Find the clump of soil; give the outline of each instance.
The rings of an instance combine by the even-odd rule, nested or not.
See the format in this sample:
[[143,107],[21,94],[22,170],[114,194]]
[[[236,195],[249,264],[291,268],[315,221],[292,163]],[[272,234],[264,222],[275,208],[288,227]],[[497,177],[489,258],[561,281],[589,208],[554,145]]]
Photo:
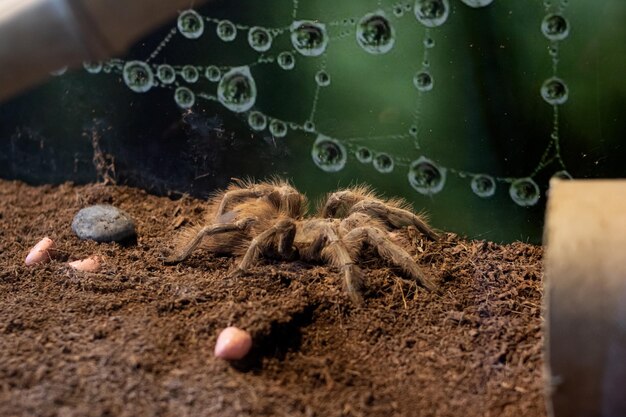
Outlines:
[[[353,307],[342,289],[339,272],[322,265],[264,260],[248,276],[234,280],[227,277],[236,260],[198,252],[182,264],[166,267],[158,258],[179,227],[202,219],[203,201],[186,198],[175,200],[153,196],[137,189],[103,185],[33,187],[17,182],[0,181],[0,415],[77,416],[472,416],[545,416],[542,392],[541,248],[523,243],[500,245],[483,241],[468,241],[448,233],[438,243],[403,235],[407,248],[426,272],[442,287],[439,295],[401,281],[395,271],[375,260],[364,263],[369,291],[364,308]],[[125,245],[80,241],[70,229],[72,218],[80,208],[94,203],[111,203],[131,214],[137,223],[138,240]],[[212,352],[219,330],[231,324],[249,330],[254,338],[253,353],[244,361],[231,364],[213,357]],[[26,267],[23,261],[30,247],[46,235],[56,240],[61,257],[46,265]],[[105,258],[105,267],[98,273],[78,273],[67,267],[67,262],[95,254]]]

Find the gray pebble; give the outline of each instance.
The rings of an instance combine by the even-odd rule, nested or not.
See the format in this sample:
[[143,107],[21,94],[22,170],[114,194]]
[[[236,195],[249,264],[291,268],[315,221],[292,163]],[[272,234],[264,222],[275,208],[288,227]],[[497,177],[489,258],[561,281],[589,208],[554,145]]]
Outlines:
[[120,242],[136,236],[135,225],[129,214],[110,205],[95,205],[81,209],[72,220],[72,228],[78,237],[85,240],[94,240],[98,242]]

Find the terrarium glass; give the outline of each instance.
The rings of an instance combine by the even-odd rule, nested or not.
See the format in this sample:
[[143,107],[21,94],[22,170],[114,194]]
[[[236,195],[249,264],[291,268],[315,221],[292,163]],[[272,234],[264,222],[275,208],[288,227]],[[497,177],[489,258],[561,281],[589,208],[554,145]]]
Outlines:
[[623,138],[626,125],[621,114],[625,85],[622,75],[625,3],[617,0],[597,2],[546,1],[530,4],[524,1],[417,1],[392,3],[369,0],[342,2],[321,0],[313,2],[276,2],[216,1],[181,12],[178,18],[140,41],[127,55],[56,73],[48,83],[0,105],[0,177],[23,179],[33,183],[88,182],[98,177],[92,160],[94,148],[114,158],[117,182],[142,187],[157,193],[189,193],[203,198],[235,177],[266,178],[275,174],[289,179],[312,199],[340,186],[366,182],[388,196],[402,196],[418,210],[427,212],[436,228],[497,241],[540,241],[549,178],[623,177]]

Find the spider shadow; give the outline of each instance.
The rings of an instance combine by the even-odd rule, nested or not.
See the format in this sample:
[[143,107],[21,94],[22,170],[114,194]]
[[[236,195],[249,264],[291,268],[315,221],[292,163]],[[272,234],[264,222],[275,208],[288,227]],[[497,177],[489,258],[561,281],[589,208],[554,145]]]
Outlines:
[[288,353],[297,351],[301,348],[303,338],[302,329],[312,323],[317,305],[308,305],[303,310],[292,315],[288,322],[272,322],[268,331],[257,335],[254,340],[251,352],[244,359],[230,362],[231,366],[241,372],[260,372],[263,368],[263,363],[265,359],[276,359],[280,361],[284,361]]

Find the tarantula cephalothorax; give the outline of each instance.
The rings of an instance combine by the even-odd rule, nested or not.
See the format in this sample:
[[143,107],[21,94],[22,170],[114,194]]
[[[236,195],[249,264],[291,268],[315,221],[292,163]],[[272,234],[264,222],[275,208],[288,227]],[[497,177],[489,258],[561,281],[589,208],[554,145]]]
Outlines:
[[363,253],[364,247],[369,246],[381,258],[400,269],[405,275],[430,290],[436,290],[435,286],[407,252],[390,238],[389,232],[407,226],[414,227],[430,239],[436,239],[437,235],[420,216],[412,212],[406,203],[401,200],[386,200],[375,195],[368,187],[359,186],[334,192],[329,195],[313,217],[305,217],[307,199],[286,181],[277,179],[267,182],[236,181],[224,191],[211,198],[205,224],[191,227],[182,232],[171,255],[164,260],[168,263],[176,263],[185,259],[199,246],[209,251],[243,256],[233,275],[245,273],[261,255],[288,260],[298,258],[304,261],[315,262],[324,261],[340,269],[343,273],[344,283],[349,297],[357,304],[361,304],[364,285],[363,274],[355,262]]

